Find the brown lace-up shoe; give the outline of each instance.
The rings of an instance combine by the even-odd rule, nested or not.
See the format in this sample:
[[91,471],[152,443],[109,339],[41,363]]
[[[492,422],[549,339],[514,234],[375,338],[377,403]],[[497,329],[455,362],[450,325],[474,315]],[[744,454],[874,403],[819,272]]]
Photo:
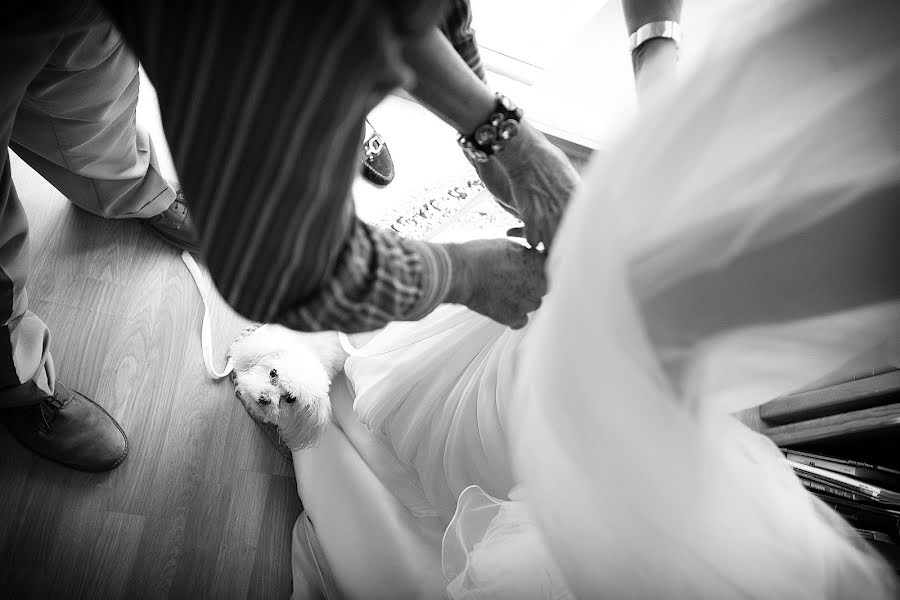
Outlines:
[[5,409],[0,414],[11,434],[25,446],[42,456],[71,468],[86,471],[103,471],[115,468],[126,459],[128,448],[127,437],[116,421],[101,407],[85,396],[57,382],[55,394],[42,400],[38,403],[16,408]]
[[144,224],[153,234],[179,249],[195,252],[199,252],[199,235],[188,212],[187,204],[182,190],[178,190],[175,201],[162,213],[144,220]]

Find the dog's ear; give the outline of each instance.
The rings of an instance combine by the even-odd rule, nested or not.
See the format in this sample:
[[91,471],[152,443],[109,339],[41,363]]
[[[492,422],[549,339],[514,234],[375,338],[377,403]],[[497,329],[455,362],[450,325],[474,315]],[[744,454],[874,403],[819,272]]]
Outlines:
[[266,374],[287,346],[287,341],[279,328],[268,325],[262,325],[255,330],[233,342],[230,351],[235,366],[235,370],[246,371],[260,365],[267,367]]
[[289,408],[282,410],[278,421],[279,435],[290,450],[302,450],[315,445],[320,440],[331,420],[331,405],[329,395],[325,394],[305,394],[297,401],[290,403]]
[[243,340],[241,340],[232,345],[231,356],[234,363],[234,369],[238,372],[244,372],[248,371],[261,361],[264,360],[265,355],[259,353],[258,349],[254,347],[255,345]]

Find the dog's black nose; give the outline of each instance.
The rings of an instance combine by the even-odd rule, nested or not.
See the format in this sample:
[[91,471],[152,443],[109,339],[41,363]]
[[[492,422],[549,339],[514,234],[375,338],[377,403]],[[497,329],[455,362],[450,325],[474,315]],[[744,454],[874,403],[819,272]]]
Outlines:
[[258,403],[262,405],[266,405],[271,404],[271,400],[269,398],[265,397],[261,397],[258,401]]
[[297,401],[297,398],[292,395],[285,394],[280,399],[288,404],[292,404]]

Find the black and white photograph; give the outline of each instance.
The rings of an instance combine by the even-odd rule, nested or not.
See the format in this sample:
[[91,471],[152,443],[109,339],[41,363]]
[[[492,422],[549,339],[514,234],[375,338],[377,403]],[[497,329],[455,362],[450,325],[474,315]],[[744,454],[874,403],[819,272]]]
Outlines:
[[0,5],[0,411],[0,598],[59,600],[406,600],[895,600],[900,598],[900,1],[884,0],[258,0],[4,0]]

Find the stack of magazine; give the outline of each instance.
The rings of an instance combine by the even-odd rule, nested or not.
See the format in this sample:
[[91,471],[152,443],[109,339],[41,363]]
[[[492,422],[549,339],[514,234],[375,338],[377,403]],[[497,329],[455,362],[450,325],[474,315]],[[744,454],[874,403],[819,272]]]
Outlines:
[[896,558],[900,556],[900,470],[858,461],[810,453],[782,447],[786,459],[806,489],[826,503],[885,555],[899,569]]

